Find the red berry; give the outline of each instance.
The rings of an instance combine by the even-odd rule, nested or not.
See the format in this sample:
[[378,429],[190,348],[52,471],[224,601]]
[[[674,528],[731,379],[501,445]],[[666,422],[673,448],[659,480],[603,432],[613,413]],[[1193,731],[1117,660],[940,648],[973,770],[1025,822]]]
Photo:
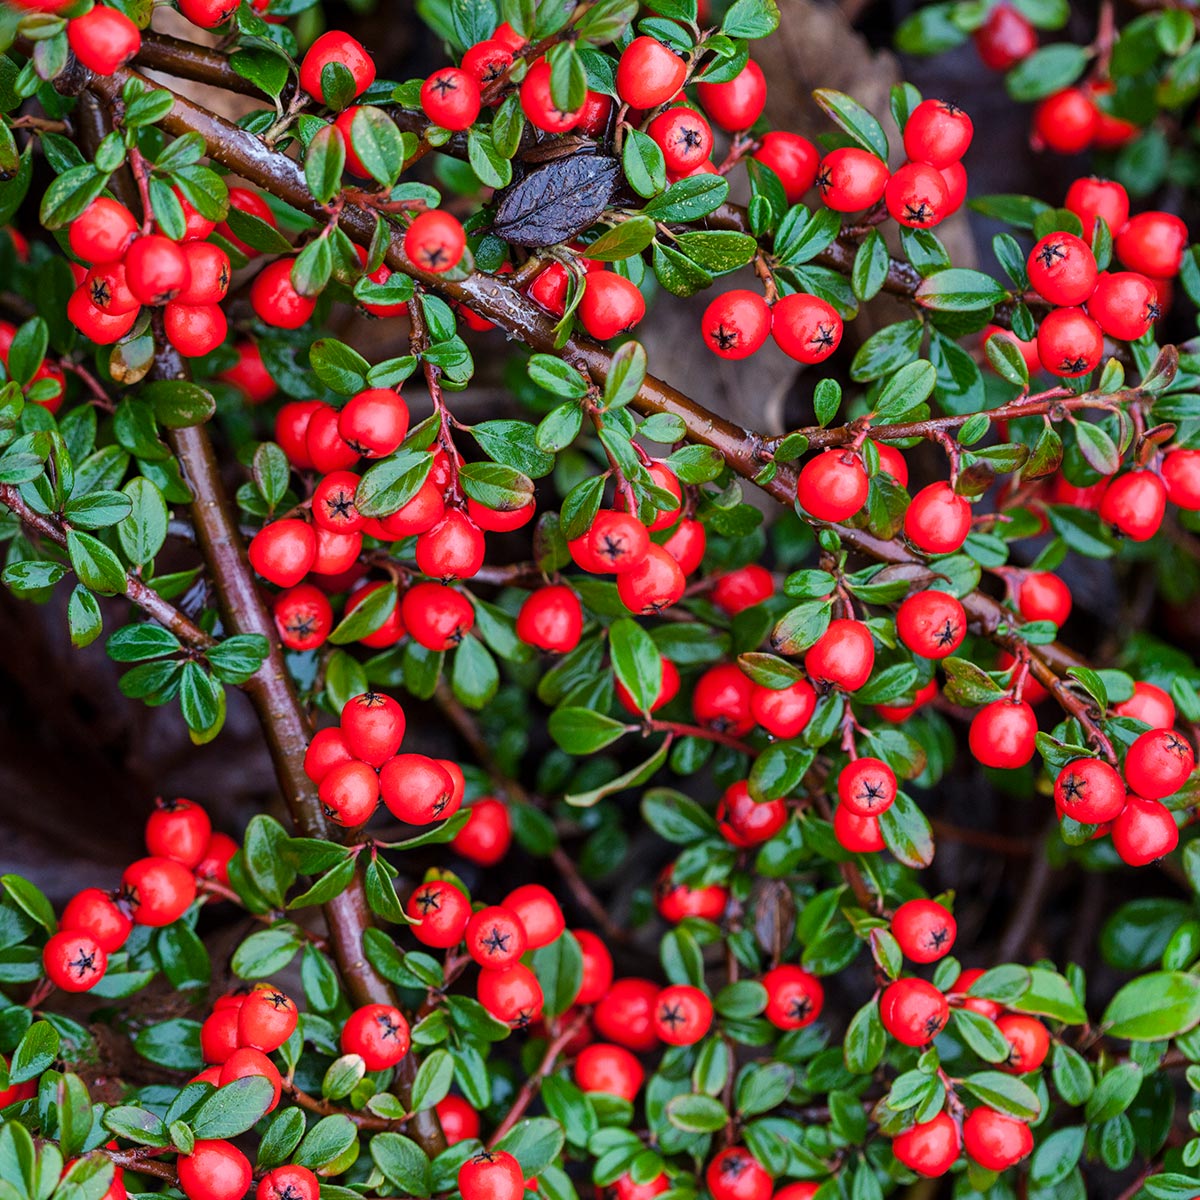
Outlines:
[[657,1035],[666,1044],[679,1046],[692,1045],[701,1040],[711,1028],[714,1012],[711,1000],[701,989],[688,985],[673,985],[663,989],[659,994],[655,1005],[654,1022]]
[[445,949],[457,946],[462,939],[471,917],[470,901],[459,888],[444,880],[432,880],[423,884],[414,891],[406,907],[406,913],[415,924],[411,926],[412,934],[423,944],[434,948]]
[[427,531],[418,536],[415,551],[416,562],[420,570],[443,581],[472,577],[482,568],[485,551],[485,541],[483,533],[461,509],[451,508]]
[[1139,542],[1150,540],[1160,527],[1165,514],[1166,490],[1162,480],[1150,470],[1136,469],[1112,480],[1105,491],[1099,509],[1100,519],[1118,534]]
[[229,863],[240,848],[237,842],[227,834],[217,831],[211,836],[203,857],[193,871],[198,880],[210,880],[229,887]]
[[685,61],[651,36],[639,36],[634,39],[621,55],[616,72],[616,88],[621,101],[635,109],[649,110],[667,102],[677,94],[687,74]]
[[932,679],[915,692],[912,703],[897,705],[875,705],[876,711],[886,720],[892,723],[900,723],[906,720],[920,708],[929,703],[937,696],[938,689],[936,680]]
[[701,320],[701,330],[706,345],[720,357],[732,360],[744,359],[752,355],[763,346],[771,331],[772,311],[760,294],[744,289],[735,289],[718,296],[708,305]]
[[1027,1124],[988,1107],[981,1106],[970,1112],[963,1125],[963,1145],[969,1157],[986,1170],[1003,1171],[1028,1155],[1033,1150],[1033,1136]]
[[596,1005],[593,1015],[594,1024],[599,1035],[638,1053],[648,1052],[658,1044],[658,1036],[654,1026],[654,1011],[660,988],[655,984],[643,978],[624,978],[615,981],[606,996]]
[[805,654],[805,668],[814,685],[820,690],[826,691],[836,687],[849,692],[856,691],[868,681],[874,664],[874,646],[870,630],[859,621],[848,619],[834,619],[820,639]]
[[721,83],[699,83],[696,90],[701,103],[711,119],[723,129],[731,132],[748,129],[760,116],[765,105],[767,90],[763,70],[752,60],[748,60],[740,72],[731,80]]
[[773,307],[771,333],[780,349],[791,358],[806,364],[816,364],[830,357],[839,345],[843,331],[842,317],[826,301],[806,293],[794,293],[778,300]]
[[990,703],[978,711],[972,721],[969,734],[970,749],[978,761],[988,767],[1009,769],[1024,766],[1030,761],[1034,753],[1037,722],[1032,708],[1027,702],[1003,698]]
[[815,182],[820,164],[820,157],[817,148],[807,139],[797,134],[781,131],[772,131],[763,135],[753,158],[774,172],[783,186],[788,205],[798,203]]
[[800,472],[797,485],[797,501],[804,510],[820,521],[839,522],[846,520],[860,511],[868,499],[869,481],[861,456],[856,451],[835,448],[827,450],[808,461]]
[[1043,146],[1060,154],[1071,155],[1079,153],[1090,146],[1095,136],[1098,119],[1097,112],[1089,97],[1077,88],[1067,88],[1052,95],[1038,103],[1033,115],[1033,141],[1036,148]]
[[1054,231],[1037,242],[1028,256],[1027,265],[1031,284],[1045,300],[1057,306],[1082,305],[1091,295],[1097,282],[1097,265],[1089,245],[1075,235],[1062,231]]
[[960,972],[958,977],[948,990],[948,995],[954,999],[957,1006],[966,1008],[994,1020],[1000,1015],[1001,1007],[993,1001],[969,995],[968,991],[986,972],[981,969],[968,969]]
[[879,473],[890,476],[901,488],[907,487],[909,477],[907,463],[902,452],[898,449],[885,443],[871,441],[876,451],[879,459]]
[[603,509],[595,517],[588,535],[588,548],[597,561],[604,564],[604,570],[618,574],[633,570],[645,559],[651,545],[648,530],[635,516],[629,513]]
[[[536,513],[536,501],[531,497],[527,503],[517,508],[505,509],[492,509],[468,496],[467,505],[467,514],[473,523],[483,530],[497,532],[510,532],[527,524]],[[438,494],[440,500],[440,490]]]
[[468,129],[479,115],[481,104],[481,92],[479,80],[469,72],[455,67],[445,67],[436,71],[425,80],[420,92],[421,107],[434,124],[448,130],[461,131]]
[[273,1098],[266,1112],[270,1113],[277,1107],[282,1087],[282,1083],[279,1071],[267,1056],[259,1050],[249,1047],[243,1047],[234,1051],[222,1065],[219,1080],[219,1086],[224,1086],[238,1079],[257,1076],[267,1079],[273,1086]]
[[188,260],[181,246],[162,235],[138,236],[125,255],[126,282],[131,292],[140,303],[151,305],[161,305],[174,298],[188,285],[190,278]]
[[566,653],[574,649],[579,643],[583,622],[583,615],[579,600],[574,591],[565,585],[549,585],[532,592],[522,605],[516,621],[516,635],[525,643],[547,651]]
[[578,1087],[586,1093],[602,1093],[618,1096],[632,1103],[644,1081],[645,1072],[638,1060],[630,1051],[620,1046],[603,1043],[595,1043],[580,1051],[574,1066],[574,1078]]
[[298,469],[311,469],[313,465],[306,446],[306,434],[311,417],[319,410],[327,407],[317,400],[290,401],[281,407],[275,418],[275,440],[280,445],[292,466]]
[[78,893],[68,902],[63,911],[60,923],[61,930],[83,932],[89,934],[106,954],[119,950],[126,942],[132,930],[132,922],[127,914],[117,905],[109,894],[98,888],[87,888]]
[[273,1052],[285,1043],[296,1028],[298,1021],[298,1011],[295,1002],[284,993],[269,985],[256,986],[238,1009],[238,1036],[240,1045],[252,1048],[263,1053]]
[[1178,217],[1169,213],[1153,211],[1139,214],[1130,219],[1122,231],[1114,230],[1116,255],[1122,264],[1131,270],[1157,278],[1171,277],[1178,274],[1188,239],[1187,225]]
[[315,783],[320,784],[327,774],[337,767],[356,760],[350,751],[340,728],[328,727],[318,731],[310,742],[304,756],[304,769],[307,776]]
[[1176,719],[1176,710],[1174,702],[1169,693],[1154,685],[1143,681],[1136,681],[1133,686],[1133,695],[1127,700],[1113,706],[1113,711],[1116,715],[1128,717],[1141,721],[1155,729],[1168,729],[1174,726]]
[[76,993],[88,991],[102,979],[107,967],[107,954],[90,933],[80,930],[60,931],[50,937],[43,950],[43,967],[46,975],[54,985],[67,992]]
[[[122,259],[138,232],[138,224],[130,211],[123,205],[105,196],[100,196],[91,202],[68,228],[68,240],[72,252],[85,262],[97,266],[118,262]],[[115,11],[97,6],[92,13],[111,13]]]
[[115,317],[137,312],[141,304],[129,289],[126,280],[124,262],[117,262],[94,267],[88,273],[81,289],[94,307],[108,316]]
[[657,514],[648,526],[649,532],[657,532],[669,528],[677,521],[682,508],[683,493],[681,484],[675,472],[663,462],[655,461],[647,465],[647,471],[651,478],[653,485],[660,490],[668,492],[673,497],[674,503],[658,510]]
[[203,855],[212,832],[210,819],[206,811],[195,802],[182,798],[167,800],[161,797],[156,800],[156,808],[147,820],[145,832],[146,847],[151,855],[172,859],[189,868],[194,868]]
[[471,861],[483,866],[491,866],[501,861],[508,851],[512,838],[511,817],[506,805],[500,801],[490,797],[475,801],[469,808],[470,815],[468,821],[452,840],[451,845],[455,851]]
[[583,970],[580,990],[575,1000],[575,1004],[584,1005],[595,1004],[609,992],[613,978],[613,960],[608,948],[599,936],[587,930],[575,930],[574,935],[581,949],[583,958]]
[[381,1071],[396,1065],[408,1053],[410,1042],[408,1022],[397,1008],[383,1004],[369,1004],[355,1010],[346,1021],[340,1036],[340,1042],[343,1053],[360,1055],[369,1071]]
[[535,128],[552,133],[564,133],[576,127],[582,118],[582,107],[572,110],[562,110],[556,105],[551,92],[551,65],[542,59],[530,68],[520,87],[520,102],[523,113]]
[[123,873],[121,898],[130,911],[135,924],[155,927],[168,926],[184,914],[195,898],[196,888],[193,873],[181,864],[170,859],[152,856],[140,859],[129,865]]
[[238,1008],[228,1007],[215,1010],[203,1023],[200,1032],[200,1045],[204,1063],[221,1065],[238,1049]]
[[356,758],[378,768],[395,755],[402,741],[406,724],[404,712],[399,703],[390,697],[378,692],[369,691],[346,701],[340,716],[340,725],[347,747]]
[[1127,223],[1129,216],[1129,198],[1125,188],[1118,182],[1091,176],[1074,180],[1067,191],[1064,207],[1079,217],[1083,227],[1083,237],[1090,245],[1097,219],[1104,218],[1112,235],[1116,237]]
[[754,719],[750,711],[750,701],[754,686],[737,664],[717,664],[704,672],[696,682],[692,693],[692,711],[698,725],[737,737],[746,735],[753,727]]
[[[212,243],[204,241],[189,241],[181,246],[187,269],[187,282],[176,298],[180,305],[215,305],[225,298],[228,290],[230,275],[230,261],[224,250]],[[249,342],[239,349],[240,356],[250,353],[256,357],[258,369],[262,370],[261,358],[254,343]],[[270,386],[273,395],[274,385],[272,380]]]
[[772,1177],[760,1163],[743,1147],[730,1147],[719,1152],[710,1162],[705,1173],[705,1182],[713,1200],[769,1200],[773,1187]]
[[704,525],[700,521],[684,517],[677,524],[662,546],[678,565],[681,573],[686,577],[698,569],[703,559],[707,542],[707,536]]
[[730,616],[761,603],[770,597],[774,590],[774,581],[770,571],[758,564],[749,564],[720,576],[713,587],[711,595],[714,604]]
[[251,304],[258,317],[266,324],[277,328],[296,329],[305,324],[312,315],[316,306],[316,299],[301,295],[294,287],[291,280],[292,258],[283,258],[270,263],[259,273],[251,286],[250,295]]
[[272,606],[272,615],[281,641],[288,649],[300,652],[316,649],[325,643],[333,626],[333,612],[329,600],[320,589],[310,584],[300,584],[276,596]]
[[515,913],[503,906],[490,906],[476,911],[470,918],[465,931],[466,950],[472,958],[483,967],[491,969],[502,969],[519,960],[527,948],[525,929]]
[[783,689],[774,689],[756,685],[751,695],[751,711],[756,723],[775,737],[785,739],[796,737],[806,726],[815,708],[817,695],[807,680],[801,679]]
[[1010,1054],[1002,1069],[1015,1074],[1021,1074],[1036,1070],[1043,1064],[1050,1048],[1050,1035],[1044,1024],[1033,1017],[1021,1014],[1008,1014],[997,1019],[997,1027],[1011,1046]]
[[1037,346],[1039,359],[1047,371],[1059,376],[1073,378],[1089,374],[1098,366],[1103,355],[1103,331],[1079,306],[1054,309],[1044,317],[1038,329]]
[[911,162],[903,165],[892,174],[885,187],[885,201],[890,215],[900,224],[912,228],[929,228],[939,223],[950,211],[949,195],[945,181],[937,168],[920,162]]
[[887,165],[872,153],[853,147],[834,149],[821,162],[815,180],[823,202],[828,208],[841,212],[859,212],[872,207],[883,197],[889,177]]
[[281,587],[291,587],[300,582],[311,567],[316,550],[316,536],[311,526],[301,520],[289,518],[272,522],[259,531],[251,541],[248,550],[250,564],[264,578]]
[[968,188],[968,179],[965,167],[961,163],[957,162],[938,169],[943,181],[946,191],[946,203],[942,213],[943,219],[958,211],[966,199]]
[[578,123],[576,127],[579,131],[593,137],[600,137],[606,130],[615,104],[611,96],[588,89],[584,104],[581,109]]
[[1060,578],[1051,572],[1031,572],[1024,575],[1017,592],[1017,605],[1023,619],[1027,621],[1046,620],[1061,626],[1068,618],[1072,605],[1071,591]]
[[1144,866],[1163,858],[1178,845],[1178,829],[1172,814],[1161,802],[1130,794],[1125,808],[1112,824],[1113,844],[1123,862],[1131,866]]
[[1161,315],[1156,285],[1144,276],[1135,272],[1103,272],[1098,277],[1096,287],[1087,302],[1087,313],[1098,323],[1105,334],[1119,340],[1136,340],[1144,335]]
[[709,158],[713,145],[712,131],[707,121],[694,109],[684,106],[666,109],[651,121],[646,132],[662,151],[668,171],[679,174],[687,173]]
[[311,506],[313,520],[318,527],[341,533],[354,533],[362,528],[364,520],[355,503],[355,497],[360,477],[349,471],[335,471],[323,477],[314,490]]
[[697,917],[717,922],[723,916],[729,900],[729,890],[719,885],[709,885],[693,888],[673,880],[673,866],[669,865],[660,875],[657,882],[655,898],[658,911],[666,920],[677,923],[688,917]]
[[225,314],[218,304],[189,305],[178,303],[168,303],[164,311],[164,327],[168,338],[176,350],[185,357],[199,357],[212,352],[224,342],[228,330]]
[[503,905],[517,915],[525,931],[528,947],[534,950],[553,942],[565,931],[565,920],[561,908],[552,893],[541,884],[523,884],[504,897]]
[[943,1110],[928,1121],[913,1125],[893,1139],[892,1150],[896,1159],[906,1167],[920,1175],[931,1178],[940,1177],[948,1171],[958,1157],[961,1149],[961,1140],[958,1128],[951,1117]]
[[204,29],[212,29],[221,24],[236,12],[238,5],[232,0],[178,0],[179,11],[190,21]]
[[935,962],[949,953],[955,941],[957,927],[954,917],[944,906],[932,900],[914,898],[897,907],[891,922],[891,930],[905,956],[913,962],[924,964]]
[[356,394],[347,402],[338,415],[338,432],[343,441],[363,457],[372,458],[385,457],[398,449],[408,432],[409,412],[406,404],[399,394],[390,389],[370,388]]
[[1200,511],[1200,450],[1186,449],[1172,449],[1165,455],[1161,465],[1161,474],[1168,500],[1187,511]]
[[479,1001],[494,1018],[518,1028],[525,1028],[542,1015],[544,999],[541,987],[532,971],[523,964],[518,963],[502,970],[484,970],[480,972],[477,991]]
[[448,1095],[434,1106],[448,1147],[479,1136],[481,1126],[478,1114],[472,1106],[462,1097],[455,1095]]
[[299,81],[301,88],[316,99],[326,100],[322,79],[325,67],[336,62],[348,69],[353,80],[353,97],[358,97],[370,87],[376,74],[374,62],[363,46],[348,34],[335,30],[324,33],[316,39],[306,53],[300,66]]
[[644,558],[632,570],[621,573],[617,578],[618,596],[629,611],[646,615],[655,615],[677,603],[682,597],[686,588],[686,578],[682,569],[666,547],[651,544]]
[[898,609],[896,616],[897,634],[906,647],[916,655],[929,659],[942,659],[952,654],[961,646],[966,634],[967,622],[966,615],[960,602],[948,593],[932,590],[924,590],[907,597]]
[[1081,758],[1066,764],[1056,778],[1054,792],[1056,807],[1072,819],[1084,824],[1101,824],[1115,819],[1126,804],[1126,788],[1120,775],[1112,766],[1102,760],[1093,758]]
[[924,1045],[933,1040],[945,1027],[949,1017],[949,1007],[943,993],[932,984],[918,978],[905,978],[894,981],[884,990],[880,1002],[880,1014],[884,1029],[903,1044],[915,1047]]
[[430,650],[443,651],[457,645],[471,630],[474,624],[474,609],[466,596],[440,583],[424,582],[413,585],[405,592],[401,602],[401,613],[404,626],[419,644]]
[[347,828],[356,828],[370,819],[378,805],[380,793],[379,779],[375,770],[365,763],[356,759],[348,763],[336,766],[327,772],[318,787],[318,795],[325,813],[334,823]]
[[1195,766],[1193,750],[1189,743],[1172,729],[1152,729],[1140,735],[1127,750],[1124,766],[1124,774],[1130,790],[1146,799],[1156,800],[1173,794],[1181,788]]
[[598,340],[605,341],[634,327],[645,315],[645,299],[635,284],[610,270],[590,271],[585,278],[583,295],[578,308],[579,319],[587,333]]
[[429,210],[415,217],[404,234],[404,254],[421,270],[436,274],[450,271],[458,265],[466,248],[466,235],[460,222],[452,215],[440,210]]
[[976,49],[984,65],[995,71],[1005,71],[1033,53],[1038,43],[1037,32],[1024,15],[1005,0],[988,11],[987,19],[974,33],[973,38]]
[[517,1160],[506,1151],[484,1149],[465,1161],[459,1169],[457,1178],[459,1190],[464,1200],[522,1200],[525,1191],[524,1174]]
[[723,836],[734,845],[743,848],[760,844],[770,839],[783,827],[787,819],[787,807],[783,800],[777,799],[758,802],[750,794],[746,781],[739,781],[730,785],[725,791],[716,811],[718,826]]
[[768,995],[764,1016],[776,1027],[785,1030],[799,1029],[811,1024],[820,1016],[824,1003],[824,990],[819,978],[793,964],[783,964],[767,972],[761,980]]
[[257,1200],[319,1200],[319,1181],[312,1171],[305,1167],[295,1164],[284,1164],[265,1173],[258,1183],[255,1195]]
[[837,784],[839,802],[857,816],[876,818],[893,805],[897,792],[897,781],[894,772],[883,760],[868,755],[851,760],[839,773]]
[[385,761],[380,771],[380,790],[385,805],[395,818],[410,824],[422,825],[449,818],[457,809],[458,805],[453,803],[454,782],[439,761],[421,754],[397,754]]
[[461,63],[462,69],[475,79],[481,87],[485,87],[503,76],[514,61],[513,51],[499,39],[491,38],[478,42],[464,53]]
[[190,1155],[180,1155],[177,1160],[179,1184],[188,1200],[241,1200],[252,1184],[252,1168],[246,1156],[229,1142],[221,1140],[196,1140]]
[[904,128],[903,138],[905,151],[910,160],[940,168],[947,167],[962,158],[971,142],[973,134],[973,124],[969,116],[958,106],[941,100],[928,99],[923,101],[912,111]]
[[133,58],[142,45],[139,28],[123,12],[98,4],[86,13],[67,22],[67,38],[71,49],[80,62],[98,75],[109,76]]

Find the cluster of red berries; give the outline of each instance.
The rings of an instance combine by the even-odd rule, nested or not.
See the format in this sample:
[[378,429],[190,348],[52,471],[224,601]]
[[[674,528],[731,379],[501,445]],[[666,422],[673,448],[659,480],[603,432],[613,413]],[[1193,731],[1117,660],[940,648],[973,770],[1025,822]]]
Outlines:
[[[579,268],[584,271],[581,297],[576,312],[585,331],[597,340],[606,340],[634,328],[646,313],[646,303],[641,291],[626,277],[606,269],[602,263],[582,255],[577,260]],[[568,270],[562,263],[552,262],[535,276],[526,289],[526,294],[541,307],[556,317],[562,317],[565,312],[570,282]]]
[[[117,201],[105,196],[97,197],[67,229],[71,251],[89,267],[67,303],[68,318],[81,332],[98,344],[110,345],[128,334],[135,324],[143,306],[162,307],[164,329],[173,346],[184,356],[194,357],[211,352],[224,341],[228,326],[220,303],[226,296],[230,280],[230,260],[224,250],[206,239],[217,225],[201,216],[179,192],[175,192],[187,220],[183,239],[178,242],[160,233],[141,233],[132,212]],[[91,12],[114,11],[96,8]]]
[[47,979],[66,992],[87,992],[104,977],[109,955],[123,948],[135,924],[153,927],[168,926],[184,914],[196,897],[198,881],[210,880],[228,886],[228,865],[239,846],[230,836],[212,829],[208,813],[199,805],[188,799],[160,800],[146,822],[145,841],[150,856],[131,863],[123,873],[121,887],[113,894],[91,886],[78,893],[65,905],[57,932],[50,937],[43,950],[43,965]]

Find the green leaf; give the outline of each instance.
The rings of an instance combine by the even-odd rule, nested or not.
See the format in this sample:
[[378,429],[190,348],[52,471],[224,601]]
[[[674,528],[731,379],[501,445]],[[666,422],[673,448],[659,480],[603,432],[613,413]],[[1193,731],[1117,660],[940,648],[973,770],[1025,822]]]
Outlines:
[[667,1103],[665,1110],[666,1117],[672,1126],[689,1133],[712,1133],[724,1128],[729,1122],[729,1115],[721,1101],[709,1095],[685,1093],[674,1097]]
[[643,209],[644,214],[661,222],[692,222],[706,215],[724,203],[729,191],[728,181],[724,177],[713,175],[701,175],[683,178],[671,185],[663,194],[651,199]]
[[67,551],[73,568],[80,581],[93,590],[103,595],[116,595],[124,592],[126,585],[126,573],[118,558],[105,544],[89,534],[81,533],[72,529],[67,531]]
[[235,1137],[250,1130],[262,1117],[273,1102],[273,1087],[270,1080],[262,1076],[250,1075],[224,1084],[198,1108],[188,1123],[197,1139],[223,1139]]
[[766,37],[778,28],[780,17],[778,8],[774,0],[735,0],[728,10],[722,23],[721,30],[727,37],[754,39]]
[[382,110],[369,104],[356,107],[351,123],[350,138],[354,152],[373,179],[389,187],[394,185],[399,176],[405,160],[405,154],[402,136],[394,121]]
[[626,732],[626,725],[591,709],[580,707],[564,707],[556,710],[549,718],[548,727],[551,736],[561,749],[572,755],[584,755],[594,753],[617,740]]
[[545,1010],[548,1015],[557,1016],[567,1011],[578,996],[583,977],[583,957],[578,942],[570,931],[563,933],[551,943],[536,950],[530,955],[529,964],[541,985],[545,999]]
[[813,94],[814,99],[832,120],[859,146],[886,162],[889,154],[888,140],[881,125],[871,113],[851,97],[842,92],[831,89],[817,89]]
[[58,1055],[61,1041],[58,1031],[47,1020],[39,1020],[32,1024],[21,1039],[11,1057],[8,1074],[9,1084],[23,1083],[36,1078],[52,1064]]
[[1005,299],[1008,293],[992,277],[978,271],[964,268],[949,268],[934,273],[921,281],[914,295],[916,302],[925,308],[937,311],[960,312],[975,311],[991,307]]
[[1015,100],[1027,103],[1038,100],[1069,87],[1077,80],[1086,68],[1091,55],[1088,47],[1067,43],[1055,43],[1040,48],[1017,64],[1005,75],[1005,84],[1010,96]]
[[1135,1041],[1150,1041],[1169,1038],[1188,1031],[1200,1023],[1200,976],[1177,971],[1151,973],[1135,979],[1121,988],[1106,1007],[1101,1022],[1110,1036]]
[[305,179],[309,190],[320,204],[328,205],[341,190],[341,181],[346,159],[345,144],[340,132],[332,125],[324,125],[314,136],[309,143],[305,153],[304,163]]
[[646,216],[635,216],[608,229],[587,246],[586,253],[589,258],[605,261],[616,261],[640,253],[654,240],[656,229],[655,222]]
[[1040,1103],[1036,1093],[1026,1084],[1016,1077],[997,1071],[982,1071],[968,1076],[961,1081],[962,1087],[981,1102],[1009,1115],[1025,1120],[1035,1119],[1040,1114]]

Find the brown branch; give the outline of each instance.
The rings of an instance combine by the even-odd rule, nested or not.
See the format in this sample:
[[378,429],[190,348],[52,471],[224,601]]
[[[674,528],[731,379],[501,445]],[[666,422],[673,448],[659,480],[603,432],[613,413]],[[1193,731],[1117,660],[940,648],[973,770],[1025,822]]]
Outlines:
[[398,1131],[406,1126],[410,1120],[409,1116],[398,1119],[388,1119],[364,1112],[339,1106],[327,1099],[315,1097],[296,1086],[285,1082],[282,1089],[302,1108],[323,1117],[334,1115],[345,1116],[360,1130],[371,1132],[385,1132]]

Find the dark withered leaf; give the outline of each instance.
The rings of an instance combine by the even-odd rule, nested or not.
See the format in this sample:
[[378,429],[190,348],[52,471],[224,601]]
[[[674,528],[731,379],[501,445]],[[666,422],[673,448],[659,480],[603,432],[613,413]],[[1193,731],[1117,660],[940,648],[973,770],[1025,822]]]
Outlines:
[[549,246],[568,240],[593,224],[609,204],[619,181],[619,165],[614,158],[596,155],[576,155],[548,161],[528,171],[521,180],[501,192],[492,230],[495,234],[512,244],[533,248]]

